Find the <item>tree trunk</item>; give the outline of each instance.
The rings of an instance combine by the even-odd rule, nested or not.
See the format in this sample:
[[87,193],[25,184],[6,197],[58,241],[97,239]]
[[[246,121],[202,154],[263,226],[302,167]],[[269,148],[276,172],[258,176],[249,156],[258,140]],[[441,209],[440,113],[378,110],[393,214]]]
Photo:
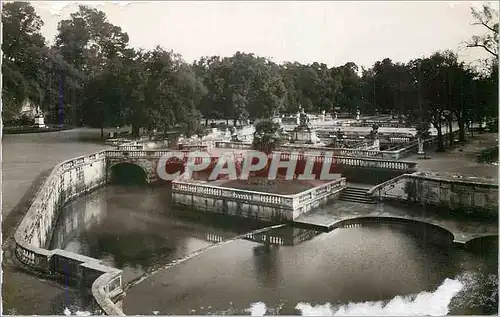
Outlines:
[[465,119],[462,115],[462,117],[458,117],[459,135],[459,141],[460,143],[464,143],[465,141],[465,134],[466,124]]
[[230,125],[229,124],[229,119],[226,118],[226,126]]
[[208,127],[208,121],[209,121],[207,117],[205,120],[205,127]]
[[233,119],[233,126],[236,127],[237,121],[237,119]]
[[102,125],[101,124],[100,130],[101,136],[101,140],[104,140],[104,130]]
[[134,125],[132,125],[132,136],[134,137],[138,137],[140,133],[138,132],[140,132],[140,128],[138,126]]
[[448,125],[448,133],[449,143],[449,147],[452,147],[454,142],[454,136],[452,130],[452,121],[451,119],[447,121]]
[[469,123],[468,122],[468,127],[470,134],[471,137],[473,137],[473,125],[474,123],[472,119],[471,119]]
[[444,152],[444,141],[441,124],[440,124],[436,126],[437,132],[437,136],[438,142],[436,152]]

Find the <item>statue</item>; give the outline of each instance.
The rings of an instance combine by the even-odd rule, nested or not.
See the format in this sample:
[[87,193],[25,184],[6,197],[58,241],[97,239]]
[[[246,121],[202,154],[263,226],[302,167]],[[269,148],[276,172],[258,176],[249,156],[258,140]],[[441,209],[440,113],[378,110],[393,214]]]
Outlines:
[[301,111],[299,115],[299,126],[301,127],[305,127],[310,128],[310,122],[308,117],[304,110],[305,109],[301,109]]
[[305,113],[304,109],[301,108],[298,114],[298,124],[295,128],[293,132],[293,137],[291,142],[295,143],[316,144],[321,142],[317,136],[315,131],[310,123],[308,115]]
[[45,127],[44,118],[43,112],[41,110],[39,106],[37,106],[36,113],[34,120],[35,126],[39,128],[43,128]]
[[231,137],[231,141],[234,142],[240,142],[240,141],[236,132],[236,128],[235,127],[231,127],[230,129]]
[[380,142],[378,133],[379,125],[377,124],[373,124],[372,129],[370,132],[370,137],[373,141],[373,144],[376,148],[376,150],[380,150]]
[[420,122],[422,123],[418,124],[416,130],[417,130],[416,137],[417,135],[418,148],[418,152],[419,158],[421,158],[425,159],[426,155],[424,149],[424,145],[425,139],[427,139],[430,135],[429,130],[430,126],[428,122]]
[[372,127],[372,131],[370,131],[370,134],[373,139],[378,139],[378,133],[379,125],[377,124],[373,124]]
[[360,113],[359,108],[356,113],[356,120],[360,120]]

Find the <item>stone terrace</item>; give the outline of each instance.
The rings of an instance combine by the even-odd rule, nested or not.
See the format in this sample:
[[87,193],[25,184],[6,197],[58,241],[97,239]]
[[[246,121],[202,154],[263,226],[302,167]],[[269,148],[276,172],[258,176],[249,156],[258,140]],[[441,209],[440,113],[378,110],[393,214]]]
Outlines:
[[481,150],[498,144],[498,134],[494,133],[476,134],[475,136],[463,146],[452,149],[442,153],[436,153],[434,152],[426,154],[429,159],[419,159],[417,154],[406,157],[405,160],[418,162],[416,170],[430,172],[451,173],[475,177],[490,178],[498,182],[498,166],[476,162],[475,157]]

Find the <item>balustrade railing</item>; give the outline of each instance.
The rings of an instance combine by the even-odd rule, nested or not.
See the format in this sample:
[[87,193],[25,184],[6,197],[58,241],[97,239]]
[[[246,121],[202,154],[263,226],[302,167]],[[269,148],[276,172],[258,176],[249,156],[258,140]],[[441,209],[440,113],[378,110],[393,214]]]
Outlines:
[[250,143],[238,142],[220,141],[216,141],[215,143],[215,147],[218,148],[237,149],[250,149],[252,148],[252,144]]
[[237,200],[249,201],[253,203],[278,206],[278,207],[293,208],[293,199],[287,195],[271,194],[260,192],[221,187],[209,185],[184,182],[180,179],[172,182],[172,188],[174,192],[191,193],[216,198],[224,197]]
[[194,194],[216,198],[224,197],[230,199],[247,201],[258,205],[263,204],[276,206],[281,208],[294,209],[300,207],[326,195],[343,188],[346,186],[346,179],[342,178],[336,179],[300,193],[292,195],[288,195],[272,194],[247,190],[243,190],[195,183],[184,182],[181,177],[172,183],[172,188],[174,192]]

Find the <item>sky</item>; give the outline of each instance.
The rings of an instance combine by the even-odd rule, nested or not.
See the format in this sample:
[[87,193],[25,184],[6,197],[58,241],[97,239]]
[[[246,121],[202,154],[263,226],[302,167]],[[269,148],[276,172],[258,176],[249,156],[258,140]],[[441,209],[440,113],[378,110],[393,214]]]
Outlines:
[[[173,1],[169,2],[151,1],[134,2],[130,1],[33,1],[32,4],[45,23],[41,32],[51,44],[57,32],[57,25],[60,20],[65,19],[78,8],[78,3],[94,6],[106,13],[110,22],[121,27],[130,37],[129,44],[133,47],[151,49],[158,45],[181,54],[186,61],[190,62],[203,56],[219,55],[230,56],[239,51],[267,57],[279,63],[286,61],[306,63],[319,62],[335,67],[350,62],[366,67],[370,67],[377,61],[390,57],[394,62],[406,62],[412,59],[429,55],[437,51],[449,49],[459,54],[459,58],[468,62],[489,56],[479,48],[467,49],[463,43],[473,35],[480,35],[485,31],[479,26],[472,26],[471,6],[480,6],[483,2],[434,2],[390,1],[383,2],[299,1],[234,1],[230,2],[214,1]],[[493,2],[494,7],[498,8],[498,2]]]

